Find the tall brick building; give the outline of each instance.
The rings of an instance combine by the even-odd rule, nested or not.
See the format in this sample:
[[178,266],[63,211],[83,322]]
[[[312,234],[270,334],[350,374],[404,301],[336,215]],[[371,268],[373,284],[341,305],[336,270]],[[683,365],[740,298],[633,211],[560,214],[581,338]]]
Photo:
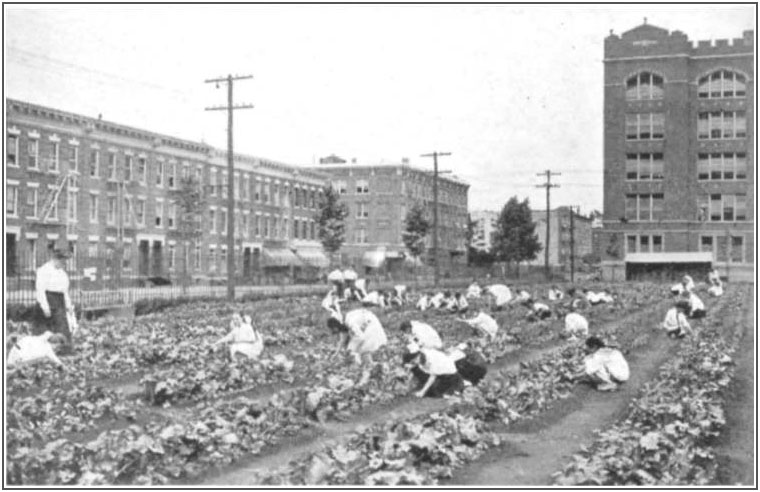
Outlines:
[[619,35],[611,34],[604,41],[604,216],[601,246],[604,276],[621,279],[635,262],[672,267],[678,262],[711,261],[725,275],[730,270],[730,279],[751,278],[754,259],[754,61],[754,31],[745,31],[740,39],[693,42],[681,31],[671,31],[645,24]]
[[[411,167],[406,159],[396,163],[357,164],[354,159],[349,163],[335,156],[320,159],[320,166],[311,168],[329,176],[333,187],[338,190],[350,210],[346,225],[347,237],[341,252],[346,256],[345,261],[360,267],[378,268],[384,265],[391,267],[404,259],[407,253],[402,237],[406,212],[417,202],[423,203],[432,223],[433,211],[433,173]],[[443,273],[451,264],[466,264],[467,193],[470,186],[451,176],[439,176],[438,190],[439,196],[439,233],[438,252]],[[427,239],[426,263],[430,264],[432,252],[432,230]]]
[[[225,278],[227,265],[227,220],[235,220],[236,276],[247,279],[286,274],[285,269],[327,266],[327,260],[318,241],[314,217],[321,192],[328,183],[327,177],[316,172],[256,157],[235,154],[235,217],[227,218],[227,153],[208,145],[6,98],[6,192],[5,241],[6,280],[24,289],[29,286],[36,266],[47,260],[50,246],[68,247],[76,254],[68,268],[76,279],[86,271],[93,272],[87,281],[106,286],[118,276],[121,283],[152,277],[178,278],[186,269],[196,282]],[[197,240],[185,241],[178,230],[179,213],[175,198],[182,177],[193,175],[202,183],[206,202],[200,223],[201,235]],[[60,185],[48,218],[43,217],[46,201]]]

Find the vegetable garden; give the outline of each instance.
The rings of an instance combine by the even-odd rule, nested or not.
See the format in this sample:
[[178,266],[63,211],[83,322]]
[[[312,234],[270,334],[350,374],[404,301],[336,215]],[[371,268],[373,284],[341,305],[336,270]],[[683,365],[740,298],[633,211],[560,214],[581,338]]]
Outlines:
[[[75,337],[76,353],[64,360],[69,369],[62,373],[48,365],[23,367],[6,379],[6,482],[10,485],[151,485],[172,484],[301,485],[415,485],[454,484],[474,474],[483,461],[504,452],[515,429],[528,429],[574,402],[579,406],[587,392],[569,378],[582,363],[582,345],[562,338],[563,320],[526,321],[527,308],[515,305],[495,315],[501,329],[495,340],[486,340],[452,315],[428,311],[421,313],[410,307],[376,310],[390,341],[377,355],[368,384],[356,387],[357,370],[349,357],[332,357],[336,341],[324,325],[327,317],[316,295],[242,302],[197,302],[126,320],[100,319],[84,323]],[[751,300],[747,287],[730,286],[722,298],[706,299],[708,318],[694,322],[695,338],[671,342],[656,328],[668,307],[664,285],[627,283],[588,286],[610,289],[618,301],[585,309],[591,330],[635,357],[657,350],[660,358],[652,363],[654,374],[627,402],[627,408],[586,445],[545,464],[547,485],[651,485],[710,484],[716,473],[711,442],[724,426],[725,390],[732,380],[732,355],[742,334],[744,305]],[[437,329],[447,347],[467,340],[480,349],[490,364],[488,377],[476,388],[467,388],[461,395],[438,400],[420,400],[409,395],[408,374],[399,362],[404,343],[397,327],[406,319],[424,320]],[[251,315],[266,344],[261,360],[230,362],[224,350],[210,347],[227,332],[230,315],[240,309]],[[546,285],[532,285],[529,289],[543,298]],[[517,479],[490,485],[521,485]]]

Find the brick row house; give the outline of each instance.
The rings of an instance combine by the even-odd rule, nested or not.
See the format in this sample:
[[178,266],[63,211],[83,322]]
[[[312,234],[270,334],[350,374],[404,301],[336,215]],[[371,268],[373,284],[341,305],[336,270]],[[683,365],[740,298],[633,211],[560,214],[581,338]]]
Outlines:
[[674,268],[677,263],[708,262],[733,279],[751,279],[754,260],[754,52],[754,31],[745,31],[740,39],[692,42],[684,34],[645,24],[620,35],[611,34],[605,40],[604,71],[604,217],[600,243],[604,274],[608,278],[630,277],[636,263],[651,268]]
[[[347,240],[341,251],[346,262],[356,265],[360,269],[387,269],[392,270],[411,259],[402,240],[407,212],[415,203],[423,203],[432,227],[433,213],[433,173],[410,166],[407,158],[397,162],[357,163],[353,158],[350,164],[335,156],[321,159],[320,166],[310,168],[329,176],[332,186],[338,191],[350,210],[347,222]],[[438,212],[439,216],[438,253],[442,273],[456,265],[466,265],[466,233],[468,217],[467,196],[469,185],[452,176],[445,175],[438,178]],[[422,261],[430,266],[434,262],[433,235],[432,230],[426,239],[426,253]]]
[[[6,98],[6,279],[23,283],[33,278],[33,270],[47,259],[49,247],[68,247],[74,254],[69,267],[75,277],[85,275],[91,282],[144,279],[151,277],[178,278],[185,270],[196,282],[225,277],[227,265],[227,153],[207,145]],[[317,172],[256,157],[236,154],[234,159],[235,227],[235,252],[237,277],[252,279],[293,267],[326,267],[327,259],[318,240],[314,215],[327,179]],[[176,200],[181,178],[193,175],[202,185],[206,205],[200,225],[200,236],[191,240],[178,231],[179,212]]]

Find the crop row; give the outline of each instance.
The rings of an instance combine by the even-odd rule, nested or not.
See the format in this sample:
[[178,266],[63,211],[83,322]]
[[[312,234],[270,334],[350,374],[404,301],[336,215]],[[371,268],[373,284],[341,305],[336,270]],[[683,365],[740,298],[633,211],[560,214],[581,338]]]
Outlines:
[[724,413],[725,391],[733,376],[732,354],[737,342],[730,331],[742,325],[734,312],[741,310],[745,292],[720,309],[710,313],[695,338],[685,342],[677,358],[664,366],[658,379],[647,386],[640,397],[632,403],[628,417],[601,433],[599,437],[590,447],[575,455],[569,464],[555,476],[555,483],[561,485],[643,485],[647,486],[708,485],[715,474],[715,455],[709,444],[725,424]]

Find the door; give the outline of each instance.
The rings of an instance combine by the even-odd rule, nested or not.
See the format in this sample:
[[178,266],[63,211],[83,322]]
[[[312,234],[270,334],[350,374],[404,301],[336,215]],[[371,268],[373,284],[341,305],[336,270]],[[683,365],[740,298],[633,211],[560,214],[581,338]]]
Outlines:
[[244,248],[243,261],[243,274],[244,278],[249,278],[251,275],[251,248],[249,247]]
[[6,233],[6,276],[16,276],[18,273],[17,250],[17,237],[15,233]]
[[163,268],[163,243],[160,241],[154,241],[152,248],[152,261],[151,276],[160,277],[164,275]]
[[140,240],[138,247],[138,275],[142,277],[147,277],[149,274],[149,247],[150,249],[149,241],[145,240]]

